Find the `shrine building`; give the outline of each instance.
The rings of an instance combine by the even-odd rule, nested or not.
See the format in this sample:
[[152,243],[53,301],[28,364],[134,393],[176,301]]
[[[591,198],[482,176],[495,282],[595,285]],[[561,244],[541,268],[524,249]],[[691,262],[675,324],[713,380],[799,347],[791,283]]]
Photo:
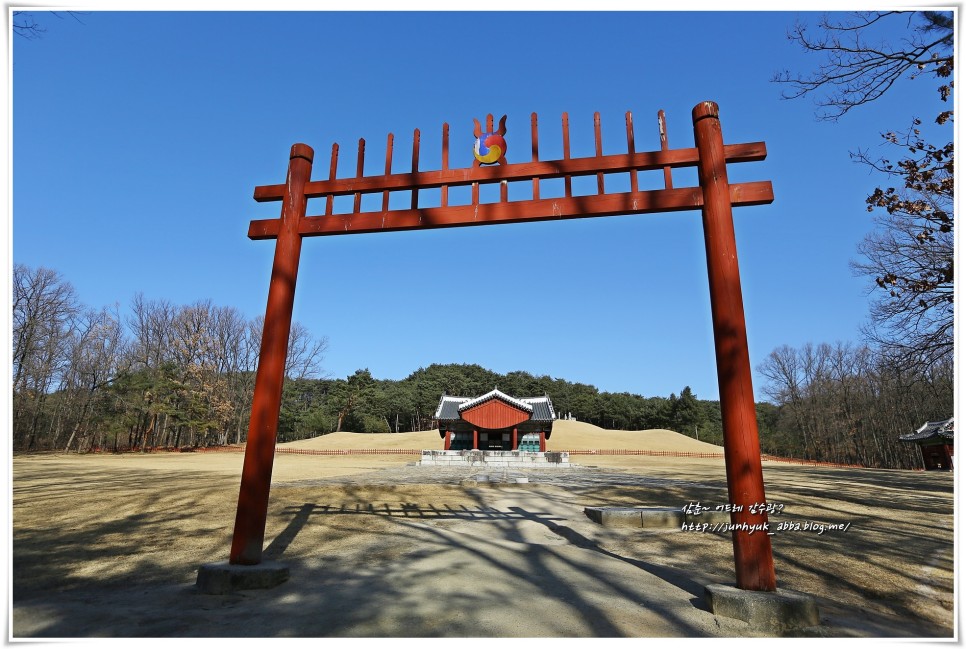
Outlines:
[[918,444],[926,470],[953,470],[954,417],[943,421],[926,422],[917,431],[899,436],[900,441]]
[[437,420],[440,435],[444,442],[444,450],[482,450],[546,452],[546,442],[550,437],[555,414],[549,397],[514,398],[496,389],[478,397],[456,397],[443,394],[433,419]]

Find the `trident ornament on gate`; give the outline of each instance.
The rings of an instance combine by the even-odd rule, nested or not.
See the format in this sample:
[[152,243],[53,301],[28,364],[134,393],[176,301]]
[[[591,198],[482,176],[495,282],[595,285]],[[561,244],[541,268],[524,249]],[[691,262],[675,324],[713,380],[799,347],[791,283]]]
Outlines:
[[[494,164],[507,165],[505,155],[507,148],[506,142],[503,136],[507,133],[505,123],[508,115],[504,115],[499,122],[499,128],[494,132],[482,133],[482,128],[479,121],[474,118],[474,134],[476,138],[474,146],[474,157],[479,164]],[[488,125],[492,129],[492,119]]]

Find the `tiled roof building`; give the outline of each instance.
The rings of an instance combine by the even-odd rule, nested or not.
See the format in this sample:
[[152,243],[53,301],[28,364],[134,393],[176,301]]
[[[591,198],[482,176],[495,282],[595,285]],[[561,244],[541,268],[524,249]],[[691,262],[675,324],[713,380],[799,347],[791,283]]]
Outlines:
[[546,441],[551,435],[553,422],[556,417],[549,397],[514,398],[495,389],[485,394],[475,397],[461,397],[442,395],[439,405],[434,415],[446,450],[464,450],[468,449],[497,450],[546,451]]
[[917,431],[899,436],[901,441],[919,444],[926,470],[953,470],[954,417],[941,421],[927,422],[921,427]]

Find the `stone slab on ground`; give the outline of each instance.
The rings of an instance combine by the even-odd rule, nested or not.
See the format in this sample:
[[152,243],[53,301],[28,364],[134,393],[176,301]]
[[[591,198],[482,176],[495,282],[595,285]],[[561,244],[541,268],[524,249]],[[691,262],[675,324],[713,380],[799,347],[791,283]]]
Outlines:
[[680,508],[640,507],[588,507],[584,509],[586,516],[595,522],[605,527],[625,527],[667,529],[676,528],[680,530],[685,523],[730,523],[730,513],[717,511],[705,512],[699,515],[687,514]]
[[510,473],[505,470],[501,473],[478,473],[460,480],[459,485],[464,486],[509,485],[517,486],[529,483],[529,478],[521,473]]
[[739,589],[733,586],[721,584],[713,584],[705,586],[705,599],[714,614],[745,621],[754,628],[778,634],[782,634],[819,625],[820,619],[816,600],[811,596],[801,592],[778,588],[774,591],[753,591]]
[[261,589],[272,588],[281,584],[289,579],[289,568],[277,562],[265,561],[256,565],[234,565],[225,561],[221,562],[203,564],[199,569],[196,584],[197,588],[203,593],[216,595],[225,594],[240,590]]

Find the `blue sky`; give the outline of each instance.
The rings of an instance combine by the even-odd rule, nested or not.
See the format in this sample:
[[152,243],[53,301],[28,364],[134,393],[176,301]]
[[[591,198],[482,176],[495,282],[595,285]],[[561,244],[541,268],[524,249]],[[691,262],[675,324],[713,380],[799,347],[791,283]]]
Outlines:
[[[560,113],[570,113],[572,156],[593,155],[593,113],[600,111],[605,154],[626,152],[624,112],[633,111],[638,151],[659,149],[656,112],[666,110],[671,148],[694,146],[690,110],[704,99],[719,103],[726,143],[766,141],[768,159],[729,168],[730,181],[772,180],[775,203],[734,210],[752,366],[780,345],[859,340],[868,307],[868,279],[853,276],[849,265],[863,236],[874,227],[863,200],[883,180],[849,159],[849,150],[879,151],[879,132],[907,127],[915,115],[928,122],[941,109],[932,79],[921,78],[835,123],[817,121],[812,99],[785,101],[772,78],[777,71],[810,72],[820,63],[785,39],[796,18],[815,23],[817,12],[384,13],[92,11],[74,22],[36,14],[48,29],[41,40],[12,40],[12,261],[55,269],[74,285],[82,302],[94,308],[119,303],[123,313],[136,293],[182,305],[205,299],[239,308],[249,319],[264,313],[274,242],[247,239],[249,220],[277,217],[280,203],[255,204],[253,187],[284,182],[290,145],[305,142],[316,150],[314,179],[326,176],[331,143],[340,143],[339,176],[354,175],[357,139],[367,139],[366,175],[381,174],[387,133],[395,134],[395,171],[408,170],[413,128],[422,130],[422,170],[438,169],[441,124],[450,123],[451,168],[472,163],[473,119],[507,113],[508,160],[529,161],[529,115],[539,115],[541,160],[561,157]],[[302,251],[294,318],[330,341],[324,370],[336,378],[367,366],[376,378],[399,379],[430,363],[476,363],[499,372],[518,370],[593,384],[604,390],[664,397],[689,385],[700,399],[718,397],[700,211],[555,222],[305,239]],[[472,296],[493,292],[512,296],[514,305],[480,312]],[[675,171],[675,186],[696,184],[694,173]],[[642,186],[659,181],[642,175]]]

